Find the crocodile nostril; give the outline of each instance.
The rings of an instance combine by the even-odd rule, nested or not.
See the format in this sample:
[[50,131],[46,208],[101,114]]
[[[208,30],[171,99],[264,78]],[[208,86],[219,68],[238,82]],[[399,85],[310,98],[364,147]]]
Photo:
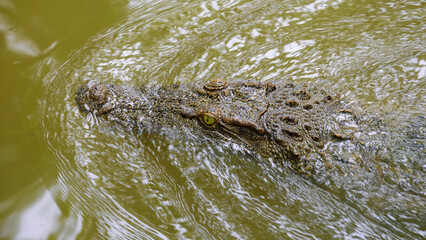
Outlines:
[[101,105],[106,103],[107,101],[107,93],[108,89],[103,85],[96,84],[90,88],[90,91],[89,96],[91,100],[96,101],[96,104]]

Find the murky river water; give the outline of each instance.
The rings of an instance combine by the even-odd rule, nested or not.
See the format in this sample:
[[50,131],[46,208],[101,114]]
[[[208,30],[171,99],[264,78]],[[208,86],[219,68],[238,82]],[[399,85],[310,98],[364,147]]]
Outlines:
[[[10,12],[2,17],[4,41],[0,42],[6,50],[1,56],[2,69],[6,76],[2,77],[2,107],[7,110],[2,117],[1,174],[0,237],[19,239],[43,239],[50,237],[64,239],[159,239],[163,238],[194,239],[418,239],[426,237],[424,125],[426,68],[426,1],[360,1],[338,0],[260,1],[168,1],[130,1],[125,3],[93,4],[76,3],[65,7],[49,6],[61,13],[66,8],[77,11],[83,6],[84,12],[65,15],[50,13],[50,17],[38,18],[35,10],[6,1],[3,8]],[[74,100],[76,88],[89,81],[99,83],[110,82],[127,85],[205,82],[218,77],[229,79],[253,79],[259,81],[288,81],[313,83],[340,93],[348,99],[359,101],[377,111],[394,113],[402,119],[415,119],[418,138],[413,150],[408,146],[387,165],[408,164],[418,176],[407,186],[417,186],[412,190],[392,185],[389,180],[372,193],[368,187],[339,191],[331,190],[285,169],[277,169],[258,163],[235,147],[189,141],[176,136],[146,136],[141,138],[105,121],[79,112]],[[395,139],[406,135],[395,129]],[[64,16],[74,21],[58,23]],[[391,199],[385,199],[391,190],[396,192]]]

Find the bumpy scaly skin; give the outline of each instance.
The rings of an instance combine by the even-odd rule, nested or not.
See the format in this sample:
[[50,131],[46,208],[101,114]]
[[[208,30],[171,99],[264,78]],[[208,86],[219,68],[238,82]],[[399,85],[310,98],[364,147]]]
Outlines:
[[320,155],[326,143],[352,139],[354,120],[356,116],[353,111],[346,108],[339,97],[325,90],[303,84],[283,83],[274,84],[243,81],[228,82],[221,79],[215,79],[204,85],[176,85],[165,87],[154,86],[150,87],[126,88],[110,84],[104,84],[84,85],[79,88],[76,95],[76,101],[81,111],[90,112],[99,116],[105,116],[108,120],[116,122],[129,129],[136,132],[157,132],[161,134],[184,134],[188,136],[205,136],[233,141],[265,159],[269,159],[278,164],[290,165],[298,171],[310,173],[317,163],[308,156]]

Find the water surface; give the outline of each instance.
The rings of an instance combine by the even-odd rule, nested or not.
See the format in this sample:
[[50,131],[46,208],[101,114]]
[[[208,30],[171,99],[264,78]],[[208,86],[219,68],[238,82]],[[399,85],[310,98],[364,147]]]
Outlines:
[[[426,13],[425,1],[373,1],[327,0],[301,1],[134,1],[110,8],[119,9],[113,14],[106,8],[109,24],[95,26],[71,45],[60,40],[52,46],[46,43],[46,49],[29,69],[36,102],[25,111],[40,124],[26,128],[40,133],[29,144],[43,138],[38,145],[30,144],[29,150],[48,149],[35,156],[38,182],[23,184],[21,195],[32,199],[14,208],[23,212],[20,218],[13,218],[12,212],[6,214],[1,236],[19,238],[27,229],[8,230],[13,224],[43,214],[31,213],[39,209],[49,210],[46,219],[37,218],[46,225],[45,236],[73,238],[139,239],[143,238],[262,239],[328,239],[332,238],[389,239],[415,239],[426,237],[425,219],[424,151],[409,147],[424,147],[424,127],[426,66],[424,17]],[[389,112],[407,121],[398,125],[418,124],[418,142],[398,152],[391,161],[382,166],[395,166],[396,171],[401,171],[401,166],[407,166],[417,175],[411,193],[393,178],[371,192],[368,187],[337,191],[321,186],[288,170],[258,163],[235,145],[188,141],[177,136],[135,135],[103,120],[79,112],[74,100],[75,91],[82,84],[89,82],[101,83],[108,82],[127,85],[206,82],[217,77],[228,79],[250,79],[258,81],[290,81],[314,84],[339,92],[348,99],[359,101],[380,114]],[[395,139],[403,139],[407,134],[402,130],[394,129]],[[15,171],[25,175],[24,164]],[[60,32],[61,36],[69,42],[72,38]],[[35,185],[38,191],[26,190]]]

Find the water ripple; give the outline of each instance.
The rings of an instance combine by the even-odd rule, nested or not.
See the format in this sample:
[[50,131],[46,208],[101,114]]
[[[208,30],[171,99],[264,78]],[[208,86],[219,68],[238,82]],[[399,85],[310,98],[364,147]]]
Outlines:
[[[217,141],[193,141],[171,136],[157,136],[150,134],[131,134],[115,125],[93,116],[80,113],[74,103],[74,92],[79,85],[88,82],[111,82],[129,85],[204,82],[217,77],[255,79],[262,81],[304,81],[342,92],[344,96],[377,105],[385,110],[417,116],[425,113],[424,91],[425,59],[423,43],[425,29],[417,19],[425,11],[408,0],[393,4],[378,2],[361,4],[353,1],[194,1],[184,4],[179,1],[130,1],[128,9],[128,17],[95,37],[72,55],[67,63],[51,72],[45,79],[45,96],[40,105],[45,136],[51,149],[56,155],[59,172],[52,189],[83,238],[141,239],[196,238],[208,239],[227,238],[249,239],[276,238],[300,239],[353,238],[384,238],[393,239],[423,237],[421,222],[426,215],[423,208],[425,195],[414,196],[409,192],[401,192],[390,181],[401,175],[405,166],[411,167],[415,159],[402,150],[394,166],[384,163],[377,163],[384,168],[396,167],[386,171],[390,180],[383,188],[356,189],[356,186],[375,185],[371,182],[347,182],[348,190],[340,192],[318,185],[283,168],[271,168],[268,164],[259,163],[236,147]],[[389,210],[379,202],[398,205]],[[424,182],[424,176],[419,175],[419,186]],[[421,120],[412,120],[411,124],[420,124]],[[403,186],[404,177],[396,185]],[[406,139],[398,134],[397,139]]]

